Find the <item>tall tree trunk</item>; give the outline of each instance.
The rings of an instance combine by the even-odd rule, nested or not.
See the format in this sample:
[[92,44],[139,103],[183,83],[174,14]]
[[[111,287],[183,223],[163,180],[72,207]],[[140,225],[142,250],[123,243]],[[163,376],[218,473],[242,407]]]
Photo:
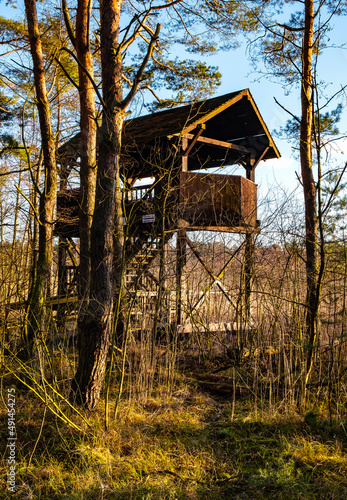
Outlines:
[[[72,387],[78,401],[91,411],[97,407],[105,374],[107,355],[111,337],[113,304],[113,240],[115,227],[118,240],[116,246],[118,255],[122,254],[121,196],[119,173],[119,158],[124,114],[121,107],[122,91],[122,61],[118,41],[121,0],[104,0],[101,4],[101,56],[103,87],[103,114],[100,139],[95,206],[91,232],[91,273],[90,298],[87,310],[81,321],[80,336],[79,363]],[[114,266],[121,270],[121,265]]]
[[57,185],[57,171],[55,157],[55,141],[52,133],[50,107],[47,95],[45,74],[42,50],[38,24],[35,0],[25,0],[25,5],[33,67],[37,105],[39,117],[43,156],[45,183],[44,189],[40,196],[40,214],[38,256],[35,275],[29,295],[28,304],[28,316],[27,341],[29,347],[37,333],[45,334],[45,304],[53,257],[53,227]]
[[91,51],[89,35],[90,21],[92,2],[89,0],[79,0],[78,3],[76,19],[76,46],[77,56],[80,63],[79,68],[80,123],[81,136],[80,151],[80,212],[79,216],[80,226],[80,278],[79,282],[80,286],[80,296],[82,300],[88,298],[89,285],[90,281],[90,243],[91,241],[90,236],[95,199],[96,175],[96,134],[95,111],[95,91],[91,79],[93,76],[93,55]]
[[300,152],[301,170],[305,202],[306,252],[307,300],[306,327],[306,337],[308,345],[306,364],[305,384],[307,384],[308,378],[311,370],[313,358],[313,345],[316,339],[316,327],[318,307],[317,286],[318,242],[318,232],[316,202],[316,188],[313,175],[312,154],[313,111],[313,85],[312,64],[314,19],[313,4],[313,0],[305,0],[305,24],[302,57],[302,73],[301,106],[302,114],[301,118],[300,141]]

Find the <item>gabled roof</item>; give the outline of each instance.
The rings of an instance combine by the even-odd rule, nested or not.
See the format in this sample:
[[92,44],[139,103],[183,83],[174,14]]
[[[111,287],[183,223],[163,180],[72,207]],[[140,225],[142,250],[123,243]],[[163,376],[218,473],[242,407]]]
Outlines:
[[223,111],[243,97],[245,91],[235,92],[209,99],[189,105],[174,108],[128,120],[124,123],[124,136],[123,140],[125,144],[132,142],[149,142],[155,138],[179,134],[183,135],[193,130],[196,126],[209,120],[210,118]]
[[[192,104],[126,120],[124,126],[122,142],[124,146],[151,144],[158,139],[194,133],[201,125],[205,126],[203,136],[216,141],[227,142],[242,147],[251,147],[256,151],[259,158],[264,159],[278,158],[280,154],[264,122],[249,90],[245,89]],[[76,155],[79,145],[79,133],[77,135],[65,143],[59,150],[60,154]],[[205,156],[211,156],[211,145],[205,145]],[[239,161],[236,153],[230,157],[230,161]]]
[[255,103],[249,89],[234,92],[189,105],[175,108],[125,121],[123,144],[149,142],[156,138],[178,134],[183,135],[191,132],[201,124],[208,124],[206,135],[211,138],[231,142],[240,142],[247,137],[266,137],[270,150],[265,159],[276,158],[280,155]]

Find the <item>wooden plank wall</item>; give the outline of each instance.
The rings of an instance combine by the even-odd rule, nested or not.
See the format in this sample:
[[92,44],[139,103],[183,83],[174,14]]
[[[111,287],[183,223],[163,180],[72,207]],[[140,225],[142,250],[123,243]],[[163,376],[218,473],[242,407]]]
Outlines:
[[179,209],[181,217],[194,225],[199,225],[204,226],[208,220],[209,225],[256,225],[257,185],[241,176],[235,176],[215,174],[201,174],[189,172],[182,172],[180,179],[180,205]]

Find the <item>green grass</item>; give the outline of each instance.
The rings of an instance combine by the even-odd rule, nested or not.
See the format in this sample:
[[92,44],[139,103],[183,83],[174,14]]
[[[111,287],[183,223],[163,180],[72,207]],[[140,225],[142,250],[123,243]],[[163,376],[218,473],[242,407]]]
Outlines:
[[[40,430],[45,408],[34,396],[17,392],[16,413],[17,443],[17,493],[8,495],[6,491],[6,451],[2,452],[3,463],[0,487],[0,498],[53,500],[94,499],[155,500],[176,499],[180,500],[265,499],[347,499],[347,438],[343,425],[333,425],[318,413],[302,416],[293,409],[284,413],[255,411],[247,400],[237,400],[233,414],[230,400],[218,401],[192,387],[186,386],[165,400],[153,398],[144,405],[129,405],[122,403],[117,421],[112,422],[108,431],[104,431],[104,419],[102,411],[87,415],[91,426],[87,428],[81,419],[78,423],[85,430],[79,433],[57,419],[50,413],[46,413],[41,435]],[[1,416],[1,436],[7,436],[6,413],[2,405]]]

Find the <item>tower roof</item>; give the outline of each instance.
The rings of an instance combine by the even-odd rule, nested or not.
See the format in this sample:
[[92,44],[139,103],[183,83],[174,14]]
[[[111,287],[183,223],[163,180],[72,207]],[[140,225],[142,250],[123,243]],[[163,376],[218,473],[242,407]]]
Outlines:
[[[224,153],[224,164],[241,163],[243,157],[246,153],[253,155],[256,164],[261,160],[266,160],[280,157],[280,154],[272,138],[252,96],[248,88],[189,105],[178,107],[147,115],[129,119],[124,122],[122,145],[130,150],[132,146],[141,147],[145,145],[152,145],[159,140],[171,139],[176,136],[181,137],[185,136],[191,139],[198,135],[200,158],[217,158],[215,151],[219,147],[219,157],[221,148],[227,151],[227,161]],[[77,134],[59,148],[59,155],[78,158],[79,150],[80,134]],[[201,160],[194,166],[194,160],[191,169],[198,168],[198,163],[201,165]],[[203,127],[203,132],[197,133]]]

